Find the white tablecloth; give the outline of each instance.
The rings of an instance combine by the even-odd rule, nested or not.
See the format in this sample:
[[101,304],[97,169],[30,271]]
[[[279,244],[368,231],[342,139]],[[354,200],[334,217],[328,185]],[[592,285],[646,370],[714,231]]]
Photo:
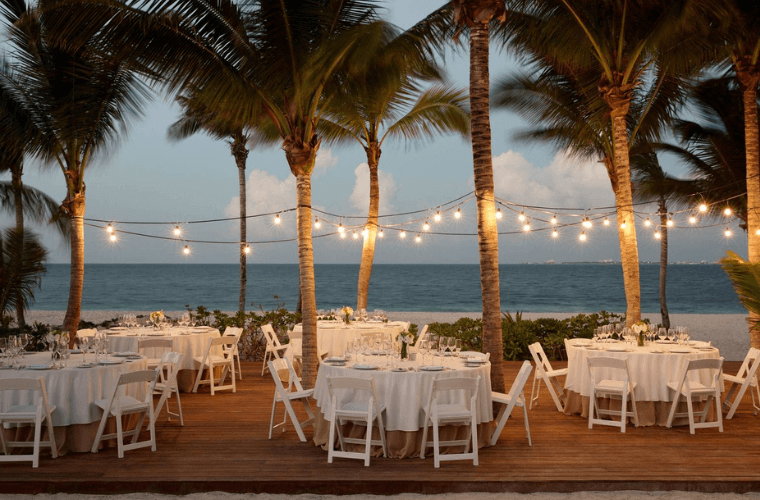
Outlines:
[[[418,431],[424,424],[424,410],[430,396],[434,378],[468,377],[481,376],[477,404],[477,413],[478,423],[491,422],[493,418],[490,377],[490,363],[474,368],[465,367],[459,358],[446,358],[446,371],[415,371],[399,373],[386,370],[361,370],[347,367],[337,367],[324,362],[320,366],[313,396],[326,419],[331,422],[333,417],[329,410],[331,406],[326,376],[338,377],[374,378],[379,399],[386,405],[386,415],[385,428],[389,431]],[[343,404],[354,401],[364,402],[368,399],[363,393],[343,392],[338,404]],[[464,391],[459,394],[449,393],[448,403],[465,403]],[[383,364],[385,359],[379,357],[364,363]],[[417,362],[403,361],[400,366],[409,367],[417,366]],[[440,356],[436,362],[440,364]]]
[[[609,349],[631,348],[630,344],[617,343],[595,344],[600,350],[594,350],[578,345],[587,342],[579,338],[568,341],[568,373],[565,384],[566,390],[578,393],[582,396],[590,397],[592,390],[592,383],[587,365],[587,358],[593,356],[603,356],[627,359],[631,378],[636,383],[635,396],[637,401],[671,401],[672,393],[667,386],[667,382],[676,382],[689,360],[703,358],[718,358],[720,355],[718,349],[700,350],[696,348],[707,344],[697,343],[688,347],[689,353],[674,353],[669,351],[686,348],[684,346],[669,344],[656,344],[642,347],[634,346],[630,352],[614,352]],[[615,380],[623,380],[616,371],[604,370],[600,372],[600,377]],[[710,384],[709,377],[693,371],[689,378],[704,384]],[[654,351],[667,351],[659,353]]]
[[[377,333],[395,336],[403,330],[407,323],[402,322],[390,322],[386,323],[378,322],[351,322],[349,326],[342,322],[333,322],[319,321],[317,327],[317,333],[318,349],[320,353],[326,352],[329,357],[344,355],[348,343],[366,334],[368,335]],[[286,356],[292,359],[293,351],[300,353],[302,345],[302,326],[297,324],[289,335],[292,346]]]
[[[120,330],[116,333],[109,333],[109,349],[116,352],[138,352],[138,339],[172,339],[172,351],[182,354],[178,369],[183,370],[196,370],[201,365],[193,359],[205,355],[209,339],[219,337],[220,333],[218,329],[201,329],[197,327],[174,327],[163,331],[146,328],[141,328],[125,330]],[[160,358],[160,349],[146,349],[144,353],[148,358]]]
[[[96,400],[109,397],[121,373],[147,369],[147,362],[145,358],[131,362],[125,361],[119,364],[106,365],[89,368],[76,368],[81,362],[81,354],[72,354],[68,361],[69,367],[55,370],[9,369],[0,370],[0,378],[27,378],[34,379],[43,378],[45,384],[49,405],[58,407],[52,414],[53,426],[66,426],[76,424],[87,424],[100,421],[103,411],[92,403]],[[18,404],[32,404],[34,401],[32,391],[14,391],[1,393],[3,409]],[[22,361],[26,365],[49,365],[52,361],[49,353],[43,352],[24,356]],[[139,399],[144,397],[145,388],[138,388],[138,383],[126,387],[127,394]],[[87,362],[94,362],[94,354],[87,355]],[[109,360],[119,360],[111,356]]]

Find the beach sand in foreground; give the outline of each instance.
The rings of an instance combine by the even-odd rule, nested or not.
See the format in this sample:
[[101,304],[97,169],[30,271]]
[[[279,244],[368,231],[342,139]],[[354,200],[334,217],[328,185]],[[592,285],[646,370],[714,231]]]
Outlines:
[[[743,360],[749,348],[749,339],[746,315],[740,314],[670,314],[671,326],[687,326],[690,330],[692,339],[697,340],[711,341],[714,346],[718,348],[726,361],[738,361]],[[481,313],[465,312],[405,312],[389,311],[390,318],[394,320],[406,321],[420,325],[436,322],[452,323],[462,317],[481,318]],[[121,311],[91,310],[82,312],[82,319],[98,324],[125,314],[149,315],[151,311]],[[65,311],[32,311],[28,312],[27,322],[31,324],[35,321],[52,325],[62,325]],[[549,318],[564,319],[579,313],[522,313],[523,319]],[[646,314],[642,315],[655,325],[662,320],[659,314]],[[166,315],[176,318],[187,311],[164,311]]]

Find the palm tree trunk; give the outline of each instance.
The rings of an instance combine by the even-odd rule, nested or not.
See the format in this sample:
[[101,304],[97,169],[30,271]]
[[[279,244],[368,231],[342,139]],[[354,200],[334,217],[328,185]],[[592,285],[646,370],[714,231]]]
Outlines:
[[659,279],[659,296],[661,312],[661,320],[663,327],[670,328],[670,323],[669,314],[666,301],[666,284],[668,260],[668,243],[667,208],[665,199],[661,196],[659,205],[661,234],[660,243],[660,256]]
[[368,233],[363,242],[362,256],[361,260],[358,283],[357,304],[357,310],[367,308],[367,299],[369,286],[373,263],[377,230],[378,222],[379,202],[380,198],[379,192],[378,165],[381,151],[377,142],[372,142],[366,150],[370,177],[370,199],[366,229]]
[[247,236],[246,217],[247,213],[246,208],[246,179],[245,174],[247,157],[249,153],[245,146],[245,139],[241,142],[240,138],[236,138],[231,146],[238,170],[239,177],[240,219],[240,278],[239,301],[239,313],[245,313],[246,303],[247,271],[247,256],[245,251]]
[[498,232],[495,215],[494,186],[492,161],[489,98],[490,85],[489,76],[489,25],[476,21],[470,29],[470,94],[471,116],[471,139],[473,155],[474,180],[477,203],[478,241],[479,246],[483,328],[483,344],[485,352],[491,353],[491,383],[494,391],[505,392],[502,361],[503,357],[500,300],[500,289],[498,251]]
[[[19,158],[18,162],[11,166],[12,182],[14,200],[16,229],[19,234],[23,234],[24,228],[24,222],[22,190],[23,186],[22,182],[23,166],[22,160]],[[20,301],[16,301],[16,316],[18,327],[25,327],[25,320],[24,309]],[[23,243],[23,238],[20,238],[21,245]],[[22,245],[22,254],[23,256],[23,247]]]
[[67,211],[71,219],[71,264],[70,285],[68,303],[63,326],[64,330],[70,333],[70,344],[73,345],[80,320],[84,275],[84,230],[83,219],[85,212],[85,196],[81,192],[69,196],[65,203]]
[[302,347],[303,360],[302,375],[302,381],[304,388],[311,388],[315,386],[318,364],[317,330],[315,288],[313,256],[311,213],[311,181],[310,174],[302,174],[297,176],[297,225],[300,286],[302,305]]
[[[745,126],[746,172],[747,206],[748,260],[751,264],[760,262],[760,237],[757,233],[760,228],[760,162],[758,138],[757,87],[760,80],[760,74],[748,67],[737,67],[736,71],[743,93],[744,118]],[[760,330],[750,327],[749,330],[751,347],[760,348]],[[750,312],[750,325],[756,324],[760,316]]]

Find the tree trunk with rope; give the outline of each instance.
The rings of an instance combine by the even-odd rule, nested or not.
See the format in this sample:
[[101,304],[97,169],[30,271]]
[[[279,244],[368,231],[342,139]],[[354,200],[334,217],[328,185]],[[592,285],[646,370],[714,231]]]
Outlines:
[[85,196],[83,192],[78,192],[69,195],[63,204],[63,208],[70,218],[71,230],[71,266],[69,296],[66,313],[64,318],[63,329],[70,334],[70,346],[73,346],[80,321],[84,274],[84,225],[83,220],[85,212]]
[[[18,158],[11,167],[12,184],[14,201],[15,219],[15,226],[18,234],[23,234],[24,228],[23,197],[22,191],[23,191],[22,177],[23,173],[23,158]],[[16,317],[18,326],[23,327],[26,325],[24,311],[21,301],[16,301]],[[22,245],[21,252],[23,256],[23,238],[18,239]]]
[[362,255],[359,273],[357,300],[357,310],[367,308],[368,292],[373,263],[378,225],[379,201],[380,201],[378,171],[378,166],[381,150],[377,142],[372,142],[367,149],[365,148],[370,176],[369,175],[370,189],[370,197],[368,215],[367,221],[365,227],[366,232],[363,241]]
[[239,189],[240,233],[240,246],[239,250],[240,262],[240,281],[238,311],[244,315],[246,307],[247,269],[247,256],[246,251],[247,229],[246,188],[246,163],[249,152],[246,146],[246,141],[244,136],[236,136],[230,146],[231,151],[236,163],[238,170]]
[[660,244],[659,288],[659,296],[661,312],[661,320],[663,327],[670,329],[670,324],[669,313],[667,308],[666,297],[666,286],[668,259],[668,228],[667,223],[668,219],[666,202],[665,198],[661,196],[659,201],[660,223],[661,231]]

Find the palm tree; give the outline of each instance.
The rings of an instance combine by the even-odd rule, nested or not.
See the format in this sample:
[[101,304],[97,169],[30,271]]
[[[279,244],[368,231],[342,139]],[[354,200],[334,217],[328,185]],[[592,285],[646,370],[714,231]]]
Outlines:
[[7,228],[0,240],[0,318],[4,327],[7,323],[6,316],[9,311],[26,310],[34,298],[34,290],[40,286],[41,274],[46,271],[44,263],[48,254],[41,244],[35,234],[29,231],[19,231],[14,228]]
[[[634,219],[629,147],[628,117],[632,99],[638,87],[644,83],[643,77],[655,64],[663,71],[678,74],[690,71],[705,51],[700,14],[710,8],[709,2],[686,0],[666,2],[635,2],[631,1],[589,2],[578,0],[528,0],[517,2],[510,12],[503,36],[511,50],[532,62],[550,61],[559,66],[567,66],[569,71],[585,75],[596,74],[596,97],[603,102],[610,121],[613,150],[612,163],[615,173],[616,203],[619,225],[618,229],[627,305],[626,321],[629,325],[641,319],[638,251]],[[584,83],[585,88],[591,92],[592,86]]]
[[248,145],[255,141],[261,144],[272,144],[275,139],[272,135],[271,131],[262,126],[250,131],[244,123],[235,122],[215,111],[209,110],[202,101],[202,97],[197,91],[176,98],[183,109],[183,114],[175,123],[170,126],[168,134],[170,139],[175,141],[184,139],[200,131],[204,132],[215,139],[226,140],[228,144],[238,170],[239,192],[240,260],[239,312],[244,315],[246,304],[247,270],[247,255],[250,250],[247,243],[246,224],[247,220],[246,205],[246,162],[249,152]]
[[[357,291],[357,309],[366,309],[376,241],[380,195],[378,172],[382,147],[386,139],[391,138],[419,141],[433,138],[436,134],[455,132],[466,136],[469,132],[469,117],[465,105],[466,97],[465,92],[444,84],[440,70],[427,60],[415,62],[418,67],[409,67],[408,34],[402,34],[391,39],[388,46],[380,48],[381,52],[368,74],[359,76],[342,87],[344,92],[337,97],[334,105],[335,111],[321,120],[321,130],[324,138],[329,141],[358,141],[366,152],[370,184],[370,195],[368,215],[365,228]],[[434,81],[438,84],[423,90],[421,82]]]
[[46,22],[56,17],[41,8],[4,9],[3,13],[8,23],[15,71],[1,71],[0,84],[33,120],[33,129],[37,132],[29,147],[30,151],[48,164],[55,165],[62,171],[68,193],[61,207],[69,218],[71,229],[71,274],[68,304],[63,326],[66,331],[75,333],[79,324],[84,273],[84,258],[85,172],[92,164],[92,159],[105,152],[125,132],[130,120],[141,115],[143,104],[149,95],[147,88],[123,62],[114,57],[119,51],[101,44],[60,45],[47,38],[50,33]]

